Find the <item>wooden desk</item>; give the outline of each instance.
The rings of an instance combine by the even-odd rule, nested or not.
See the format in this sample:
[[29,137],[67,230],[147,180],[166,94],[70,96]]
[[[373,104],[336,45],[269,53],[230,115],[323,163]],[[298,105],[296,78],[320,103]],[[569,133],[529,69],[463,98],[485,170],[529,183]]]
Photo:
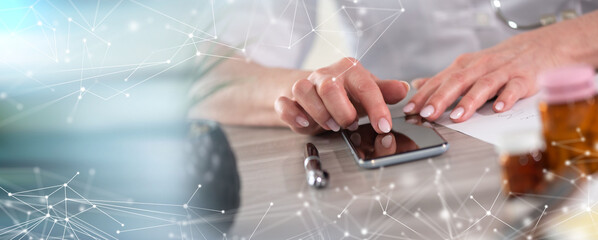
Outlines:
[[[493,146],[442,126],[437,126],[437,130],[450,144],[450,150],[439,157],[372,170],[363,169],[357,166],[339,133],[331,133],[314,137],[298,135],[284,128],[252,128],[227,126],[225,130],[235,152],[242,182],[241,203],[235,222],[228,236],[234,239],[446,239],[454,238],[469,239],[506,238],[509,219],[519,208],[515,206],[503,207],[511,203],[501,191],[502,182],[498,158]],[[307,186],[303,164],[303,148],[306,142],[313,142],[319,149],[324,168],[331,174],[331,181],[327,188],[319,190]]]

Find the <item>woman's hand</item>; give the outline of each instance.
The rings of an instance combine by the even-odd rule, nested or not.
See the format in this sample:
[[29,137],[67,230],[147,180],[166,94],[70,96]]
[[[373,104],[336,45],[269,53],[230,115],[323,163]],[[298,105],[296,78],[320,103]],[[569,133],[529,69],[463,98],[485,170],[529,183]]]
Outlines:
[[398,102],[406,96],[410,86],[405,82],[394,80],[380,80],[361,65],[355,58],[343,58],[338,62],[327,67],[316,70],[306,79],[297,80],[292,88],[292,98],[281,96],[275,102],[275,109],[281,119],[295,132],[307,134],[314,134],[326,130],[338,131],[342,128],[356,129],[359,116],[363,114],[367,114],[374,129],[379,133],[388,133],[392,126],[391,115],[386,104],[393,104]]
[[498,95],[493,104],[493,108],[496,113],[509,110],[517,100],[528,97],[536,93],[536,75],[543,70],[574,62],[563,49],[565,38],[574,37],[576,28],[568,28],[557,24],[533,31],[520,34],[505,41],[498,45],[478,52],[461,55],[447,68],[432,78],[423,78],[414,80],[413,85],[418,91],[404,108],[404,112],[408,114],[419,114],[428,120],[433,121],[440,117],[445,110],[456,101],[459,96],[463,96],[451,113],[450,118],[455,122],[462,122],[468,119],[488,100]]

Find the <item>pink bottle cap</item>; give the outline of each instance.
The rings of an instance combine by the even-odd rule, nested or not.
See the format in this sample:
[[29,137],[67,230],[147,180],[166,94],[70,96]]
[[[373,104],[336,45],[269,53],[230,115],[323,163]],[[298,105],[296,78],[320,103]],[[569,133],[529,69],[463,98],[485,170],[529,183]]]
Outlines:
[[538,84],[541,90],[541,99],[548,103],[553,103],[557,104],[562,103],[573,102],[591,98],[596,94],[596,90],[594,80],[595,71],[590,65],[571,65],[569,66],[561,67],[543,72],[538,75]]

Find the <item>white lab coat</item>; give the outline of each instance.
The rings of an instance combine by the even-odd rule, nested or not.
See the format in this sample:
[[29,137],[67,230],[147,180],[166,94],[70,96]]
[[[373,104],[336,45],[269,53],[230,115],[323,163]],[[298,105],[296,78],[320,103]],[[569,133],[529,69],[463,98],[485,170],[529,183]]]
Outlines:
[[[349,48],[353,50],[349,56],[358,58],[365,67],[380,78],[409,80],[420,77],[430,77],[445,68],[460,54],[478,51],[492,46],[522,31],[510,29],[495,16],[490,0],[386,0],[366,1],[362,0],[350,1],[336,0],[340,10],[332,17],[341,17],[343,29],[322,29],[317,26],[316,13],[316,0],[264,1],[238,1],[219,6],[229,18],[221,22],[219,38],[241,49],[245,49],[246,58],[264,65],[273,67],[296,68],[300,67],[319,32],[344,31]],[[538,23],[541,16],[547,14],[559,14],[564,10],[572,9],[581,14],[598,9],[598,0],[502,0],[502,9],[506,16],[520,24]],[[336,43],[328,43],[333,48]],[[405,11],[399,12],[402,7]]]

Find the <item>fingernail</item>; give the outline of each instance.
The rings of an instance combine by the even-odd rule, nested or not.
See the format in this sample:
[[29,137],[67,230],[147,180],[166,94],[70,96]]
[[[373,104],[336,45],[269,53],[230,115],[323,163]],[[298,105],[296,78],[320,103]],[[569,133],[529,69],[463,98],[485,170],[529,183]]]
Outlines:
[[505,102],[499,101],[501,102],[497,102],[495,106],[495,110],[500,111],[504,110],[503,109],[505,104],[503,103]]
[[410,84],[406,82],[402,82],[405,87],[407,93],[408,91],[409,93],[410,88]]
[[405,113],[409,113],[413,111],[415,107],[414,103],[408,103],[403,109],[403,110]]
[[427,105],[429,106],[424,107],[420,113],[420,117],[421,116],[425,118],[429,117],[430,116],[434,113],[435,110],[433,106],[431,105]]
[[450,115],[450,118],[453,119],[458,119],[462,116],[464,112],[464,108],[463,107],[459,107],[455,109],[454,109]]
[[303,127],[307,127],[309,126],[309,122],[306,118],[299,116],[297,116],[295,120],[299,125]]
[[378,127],[382,132],[386,133],[390,132],[390,125],[388,121],[384,118],[381,118],[378,123]]
[[381,140],[382,145],[386,148],[389,148],[391,145],[392,141],[392,137],[389,133],[388,135],[384,136]]
[[332,119],[329,119],[326,123],[327,125],[332,131],[337,132],[340,130],[340,126],[337,124],[335,120],[331,118]]
[[349,126],[348,127],[347,129],[351,131],[354,131],[358,129],[358,121],[356,121]]

